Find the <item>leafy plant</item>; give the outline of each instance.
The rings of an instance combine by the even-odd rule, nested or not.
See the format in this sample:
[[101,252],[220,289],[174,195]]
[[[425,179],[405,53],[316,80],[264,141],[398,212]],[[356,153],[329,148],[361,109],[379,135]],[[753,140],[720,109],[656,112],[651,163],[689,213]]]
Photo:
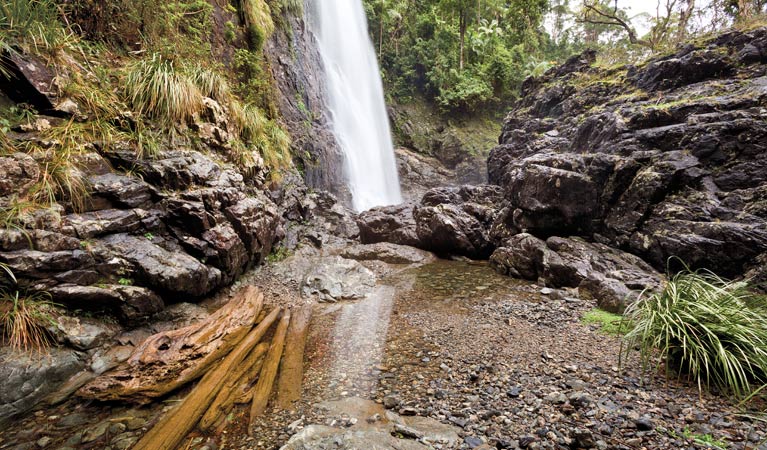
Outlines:
[[118,280],[118,284],[122,286],[132,286],[133,284],[133,280],[128,278],[121,278]]
[[621,356],[626,357],[635,347],[639,349],[642,366],[646,371],[658,357],[669,375],[672,371],[693,380],[700,389],[713,387],[730,392],[740,398],[748,396],[756,386],[767,383],[767,323],[764,319],[767,312],[767,298],[753,293],[745,282],[733,282],[722,279],[710,272],[685,270],[671,277],[660,292],[641,296],[639,300],[628,308],[625,315],[634,325],[627,334]]

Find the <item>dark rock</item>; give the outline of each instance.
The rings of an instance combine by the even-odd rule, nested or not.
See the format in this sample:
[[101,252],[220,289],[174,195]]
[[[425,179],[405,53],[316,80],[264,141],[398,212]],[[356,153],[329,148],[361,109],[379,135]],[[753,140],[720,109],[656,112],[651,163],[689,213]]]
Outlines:
[[70,284],[63,284],[49,288],[48,291],[55,302],[71,307],[90,311],[109,310],[115,314],[125,323],[134,323],[162,310],[164,305],[160,297],[150,290],[136,286],[109,285],[89,286],[82,286]]
[[33,106],[39,112],[51,112],[58,101],[57,86],[57,75],[53,69],[40,58],[31,54],[23,54],[19,52],[10,52],[3,51],[0,55],[0,62],[9,73],[10,77],[0,75],[0,90],[12,100],[17,103],[27,103]]
[[413,205],[399,205],[374,208],[360,214],[357,221],[360,232],[360,239],[363,244],[372,244],[382,242],[386,242],[417,247],[420,242],[416,230],[416,224],[413,215]]
[[84,240],[89,239],[107,234],[132,232],[139,230],[142,226],[142,218],[139,213],[133,210],[127,210],[108,209],[93,212],[78,214],[71,214],[65,217],[63,227],[71,227],[77,237]]
[[656,288],[662,279],[653,268],[636,256],[614,249],[602,244],[589,243],[579,238],[565,238],[553,237],[544,242],[531,235],[522,233],[511,238],[504,247],[498,248],[491,257],[491,263],[497,271],[511,276],[535,280],[539,278],[550,287],[578,287],[583,297],[596,299],[601,308],[614,312],[620,312],[644,290]]
[[217,269],[205,266],[196,259],[184,253],[169,251],[153,243],[149,238],[132,236],[125,234],[115,234],[107,237],[102,240],[109,249],[131,263],[132,269],[136,274],[138,279],[150,287],[166,292],[185,294],[197,297],[207,294],[215,288],[220,282],[221,272]]
[[279,213],[269,200],[261,195],[257,197],[247,197],[224,211],[226,215],[242,241],[249,255],[254,257],[256,263],[260,263],[271,251],[274,242],[278,239],[277,230],[280,220]]
[[636,420],[634,421],[635,425],[639,431],[649,431],[654,430],[655,426],[654,422],[650,419],[645,417],[643,417]]
[[115,207],[124,208],[141,208],[146,209],[152,205],[155,196],[154,189],[147,183],[139,179],[116,174],[110,173],[106,174],[93,176],[89,178],[91,186],[91,201],[105,200]]

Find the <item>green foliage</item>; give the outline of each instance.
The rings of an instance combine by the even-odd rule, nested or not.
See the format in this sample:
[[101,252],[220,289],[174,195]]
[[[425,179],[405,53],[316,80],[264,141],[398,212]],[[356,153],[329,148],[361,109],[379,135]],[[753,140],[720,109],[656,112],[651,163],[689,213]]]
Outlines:
[[128,278],[121,278],[118,280],[118,284],[122,286],[132,286],[133,284],[133,280]]
[[252,50],[257,52],[261,50],[264,43],[274,31],[274,23],[272,19],[271,10],[265,0],[239,0],[243,17],[248,33]]
[[137,61],[129,67],[125,82],[125,96],[136,111],[170,126],[189,120],[202,109],[202,95],[194,81],[177,70],[173,62],[162,57],[157,53],[150,57]]
[[39,53],[56,51],[72,43],[74,39],[72,33],[67,30],[59,20],[59,11],[53,0],[0,0],[0,42],[14,42],[25,46]]
[[585,313],[582,318],[582,322],[587,325],[598,325],[601,332],[605,334],[619,336],[624,335],[631,329],[630,325],[622,316],[602,310],[598,308],[595,308]]
[[27,351],[42,351],[53,343],[48,328],[56,324],[51,314],[52,310],[56,305],[51,302],[50,294],[43,292],[38,292],[23,294],[18,290],[17,281],[12,271],[7,265],[0,263],[0,315],[0,336],[4,342],[16,350]]
[[267,256],[266,260],[270,263],[274,263],[282,261],[286,259],[291,256],[292,252],[285,247],[280,246],[275,249]]
[[648,369],[657,356],[665,366],[667,374],[674,371],[693,380],[700,389],[714,387],[742,398],[748,396],[755,386],[767,383],[767,322],[763,319],[767,313],[767,298],[754,294],[745,282],[728,282],[709,272],[685,270],[671,277],[660,292],[643,296],[626,310],[625,316],[635,325],[625,338],[626,344],[621,353],[624,357],[635,348],[639,348],[643,368]]

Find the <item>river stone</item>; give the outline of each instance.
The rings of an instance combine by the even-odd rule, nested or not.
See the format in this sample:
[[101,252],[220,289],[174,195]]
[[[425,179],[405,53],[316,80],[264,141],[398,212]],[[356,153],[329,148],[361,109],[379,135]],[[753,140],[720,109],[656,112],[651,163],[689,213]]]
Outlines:
[[304,296],[317,296],[321,301],[334,302],[340,300],[365,298],[376,285],[376,275],[356,261],[335,256],[327,257],[314,261],[309,271],[303,279],[301,291]]
[[85,357],[82,353],[68,349],[55,347],[51,348],[45,353],[36,353],[18,352],[6,347],[0,347],[0,377],[4,386],[0,391],[0,426],[6,425],[14,417],[29,411],[38,403],[48,395],[56,390],[72,376],[85,367]]
[[402,264],[425,263],[431,262],[435,259],[434,255],[430,253],[413,247],[388,243],[375,243],[377,244],[357,245],[346,248],[341,255],[345,258],[361,261],[378,260],[392,264]]
[[416,229],[416,225],[413,215],[413,205],[405,204],[401,205],[378,207],[361,213],[358,217],[357,222],[360,232],[360,241],[364,244],[369,244],[383,242],[388,242],[401,245],[418,246],[420,242]]

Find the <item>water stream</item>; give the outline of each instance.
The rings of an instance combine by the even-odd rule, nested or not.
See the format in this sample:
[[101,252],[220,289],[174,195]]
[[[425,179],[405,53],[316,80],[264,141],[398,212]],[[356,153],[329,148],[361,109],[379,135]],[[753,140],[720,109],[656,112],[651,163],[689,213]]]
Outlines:
[[328,100],[334,133],[344,153],[345,161],[345,174],[348,180],[354,210],[361,211],[377,206],[396,204],[402,201],[382,83],[377,60],[368,32],[366,19],[361,0],[311,0],[310,5],[311,22],[317,37],[326,75]]

